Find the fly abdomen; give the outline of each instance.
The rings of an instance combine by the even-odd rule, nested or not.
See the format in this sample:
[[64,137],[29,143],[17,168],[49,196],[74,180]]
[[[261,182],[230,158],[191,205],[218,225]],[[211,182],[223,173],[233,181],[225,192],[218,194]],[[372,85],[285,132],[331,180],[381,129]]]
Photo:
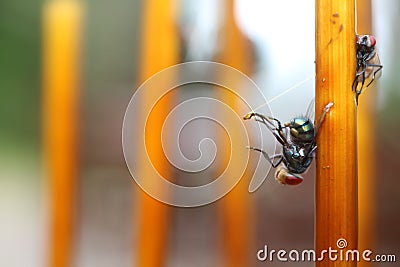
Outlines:
[[300,174],[306,171],[311,164],[313,158],[308,155],[309,149],[299,146],[291,144],[293,145],[286,147],[284,147],[282,153],[284,158],[284,162],[288,170],[292,173]]

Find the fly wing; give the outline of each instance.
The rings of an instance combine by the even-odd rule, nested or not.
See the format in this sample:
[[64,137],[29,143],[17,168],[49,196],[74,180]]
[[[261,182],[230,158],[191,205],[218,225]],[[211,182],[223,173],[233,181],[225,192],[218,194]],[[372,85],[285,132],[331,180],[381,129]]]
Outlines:
[[264,161],[259,160],[257,164],[256,168],[253,174],[253,176],[249,184],[248,191],[251,193],[255,192],[263,183],[267,178],[272,169],[272,165],[264,164]]
[[[273,168],[277,166],[282,163],[282,158],[281,154],[278,154],[271,156],[261,150],[257,151],[261,152],[260,156],[261,158],[261,154],[272,164],[268,165],[262,164],[262,160],[259,160],[256,168],[254,172],[248,188],[248,190],[250,193],[254,192],[260,187],[267,177],[271,170]],[[265,168],[269,168],[266,171]],[[258,149],[254,149],[252,150],[256,150]]]
[[377,53],[375,53],[375,54],[367,63],[367,67],[365,68],[365,72],[364,76],[369,79],[367,86],[368,87],[370,86],[372,82],[380,77],[382,73],[382,71],[381,71],[383,66],[381,65],[379,57]]
[[379,68],[381,69],[377,69],[380,67],[375,67],[377,66],[382,66],[380,60],[378,53],[376,53],[374,57],[373,57],[369,63],[374,65],[375,70],[373,71],[377,71],[374,78],[376,79],[380,78],[382,74],[382,70],[381,67]]

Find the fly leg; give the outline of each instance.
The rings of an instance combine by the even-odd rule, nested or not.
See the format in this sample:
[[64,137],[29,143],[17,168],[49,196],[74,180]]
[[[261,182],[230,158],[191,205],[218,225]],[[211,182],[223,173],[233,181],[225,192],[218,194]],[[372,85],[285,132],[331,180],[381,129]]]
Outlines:
[[[268,161],[272,166],[272,167],[276,168],[282,161],[283,159],[282,155],[278,154],[271,156],[268,155],[268,153],[258,148],[252,147],[248,147],[249,149],[257,151],[263,154],[263,155]],[[278,159],[275,163],[274,161],[277,157]]]
[[[283,145],[288,143],[283,130],[281,123],[278,119],[271,117],[265,116],[261,114],[257,113],[249,113],[242,119],[246,120],[250,119],[255,116],[255,120],[262,123],[270,130],[277,140],[277,141]],[[274,123],[271,121],[275,121],[277,123],[278,127],[276,127]]]
[[276,126],[270,121],[273,120],[278,122],[278,128],[280,127],[281,129],[280,121],[274,118],[267,116],[265,116],[259,113],[255,113],[253,112],[248,114],[242,119],[247,120],[248,120],[252,118],[253,117],[255,117],[255,120],[264,124],[271,130],[277,130]]
[[325,118],[327,113],[328,113],[330,109],[333,105],[333,102],[331,102],[327,104],[324,108],[323,112],[320,117],[318,123],[315,128],[315,131],[314,138],[316,138],[320,128]]
[[358,52],[357,55],[356,73],[356,76],[353,82],[352,87],[354,92],[357,92],[357,89],[360,81],[359,80],[362,75],[365,71],[366,67],[366,63],[365,65],[366,60],[362,55],[362,54]]
[[[353,83],[353,86],[355,82],[355,86],[353,90],[354,92],[355,90],[356,96],[356,102],[358,106],[358,99],[360,95],[361,94],[364,87],[365,79],[365,67],[362,72],[361,72],[356,75],[356,78]],[[361,86],[358,90],[359,81],[358,80],[360,76],[362,77],[361,80]]]
[[316,150],[317,150],[317,146],[315,145],[314,145],[311,150],[307,153],[307,157],[312,158],[314,158]]
[[327,104],[324,109],[323,112],[320,117],[318,123],[315,128],[314,134],[314,138],[312,142],[309,147],[309,151],[307,152],[306,157],[308,157],[313,158],[317,148],[316,143],[316,138],[319,132],[319,130],[322,124],[325,119],[326,115],[329,111],[332,106],[333,106],[333,102],[331,102]]
[[378,68],[373,72],[371,79],[372,80],[368,83],[367,87],[369,87],[370,84],[375,80],[375,76],[383,67],[383,65],[375,64],[367,64],[367,68],[368,67]]
[[[365,69],[360,72],[357,72],[354,80],[352,85],[353,91],[357,93],[357,94],[361,94],[361,90],[362,91],[365,79]],[[360,89],[358,89],[360,81],[359,81],[361,77],[361,82],[362,84]]]
[[316,151],[317,150],[317,146],[315,146],[310,150],[309,155],[312,156],[313,156],[313,155]]

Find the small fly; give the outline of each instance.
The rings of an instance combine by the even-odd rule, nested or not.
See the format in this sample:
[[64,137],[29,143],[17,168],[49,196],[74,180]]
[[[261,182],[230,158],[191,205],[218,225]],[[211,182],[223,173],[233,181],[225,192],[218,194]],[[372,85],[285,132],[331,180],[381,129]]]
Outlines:
[[365,80],[371,76],[371,81],[365,86],[367,87],[374,81],[376,76],[381,74],[381,70],[383,67],[380,62],[378,54],[375,47],[376,43],[376,38],[371,35],[356,35],[356,57],[357,61],[356,66],[356,76],[353,82],[352,87],[356,94],[356,101],[358,104],[358,98],[362,91],[364,87]]
[[316,142],[316,138],[319,130],[326,116],[333,104],[332,102],[326,105],[321,116],[315,128],[312,121],[314,101],[312,101],[309,106],[305,116],[298,116],[294,118],[289,122],[282,124],[278,119],[257,113],[249,113],[242,119],[247,120],[253,118],[257,121],[263,124],[270,130],[277,140],[282,146],[282,153],[270,156],[266,152],[259,148],[249,147],[249,149],[261,152],[274,169],[276,168],[275,178],[279,183],[289,185],[296,185],[302,182],[304,178],[300,175],[308,169],[312,162],[317,147]]

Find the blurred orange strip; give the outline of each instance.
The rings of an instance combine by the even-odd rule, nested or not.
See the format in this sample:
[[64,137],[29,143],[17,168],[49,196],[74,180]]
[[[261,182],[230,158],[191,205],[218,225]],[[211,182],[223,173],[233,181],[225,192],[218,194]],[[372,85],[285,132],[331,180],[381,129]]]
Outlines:
[[[247,190],[250,179],[245,179],[248,177],[246,172],[234,189],[224,197],[221,201],[223,232],[223,247],[225,251],[225,266],[236,267],[251,266],[249,261],[250,257],[252,241],[253,227],[251,204],[249,200],[250,196]],[[223,40],[222,51],[218,58],[220,62],[233,67],[243,72],[248,75],[251,71],[252,50],[249,42],[241,32],[236,23],[234,13],[234,0],[228,0],[226,4],[225,17],[222,30]],[[229,91],[220,88],[223,101],[239,114],[238,109],[240,102],[240,98]],[[241,162],[229,162],[229,155],[227,152],[227,163],[231,168],[236,168],[246,161],[246,155],[242,155]],[[228,133],[232,136],[240,132],[239,130]],[[240,170],[231,172],[235,173],[240,173]],[[231,140],[237,139],[232,137]]]
[[58,267],[71,266],[75,190],[75,181],[77,174],[77,120],[80,47],[83,9],[81,3],[77,1],[57,0],[45,4],[43,12],[43,139],[47,175],[49,180],[51,223],[50,242],[50,266]]
[[[177,30],[174,21],[174,8],[172,0],[159,1],[155,0],[147,0],[143,2],[143,13],[140,56],[141,54],[140,69],[140,78],[141,82],[147,79],[157,72],[177,63],[179,59],[178,36]],[[165,256],[167,248],[167,241],[169,217],[169,207],[155,200],[140,190],[137,202],[139,214],[138,214],[139,226],[138,255],[135,266],[148,267],[165,266]],[[154,166],[165,177],[170,177],[170,172],[161,145],[161,128],[171,105],[172,98],[167,95],[160,100],[154,108],[148,118],[147,122],[145,135],[147,152]],[[151,172],[143,167],[139,171],[143,177],[148,176]],[[147,91],[143,101],[148,101],[151,97],[152,91]],[[144,161],[148,160],[146,154],[139,154],[140,160]],[[139,114],[145,116],[148,114]],[[144,166],[143,163],[138,166]]]

